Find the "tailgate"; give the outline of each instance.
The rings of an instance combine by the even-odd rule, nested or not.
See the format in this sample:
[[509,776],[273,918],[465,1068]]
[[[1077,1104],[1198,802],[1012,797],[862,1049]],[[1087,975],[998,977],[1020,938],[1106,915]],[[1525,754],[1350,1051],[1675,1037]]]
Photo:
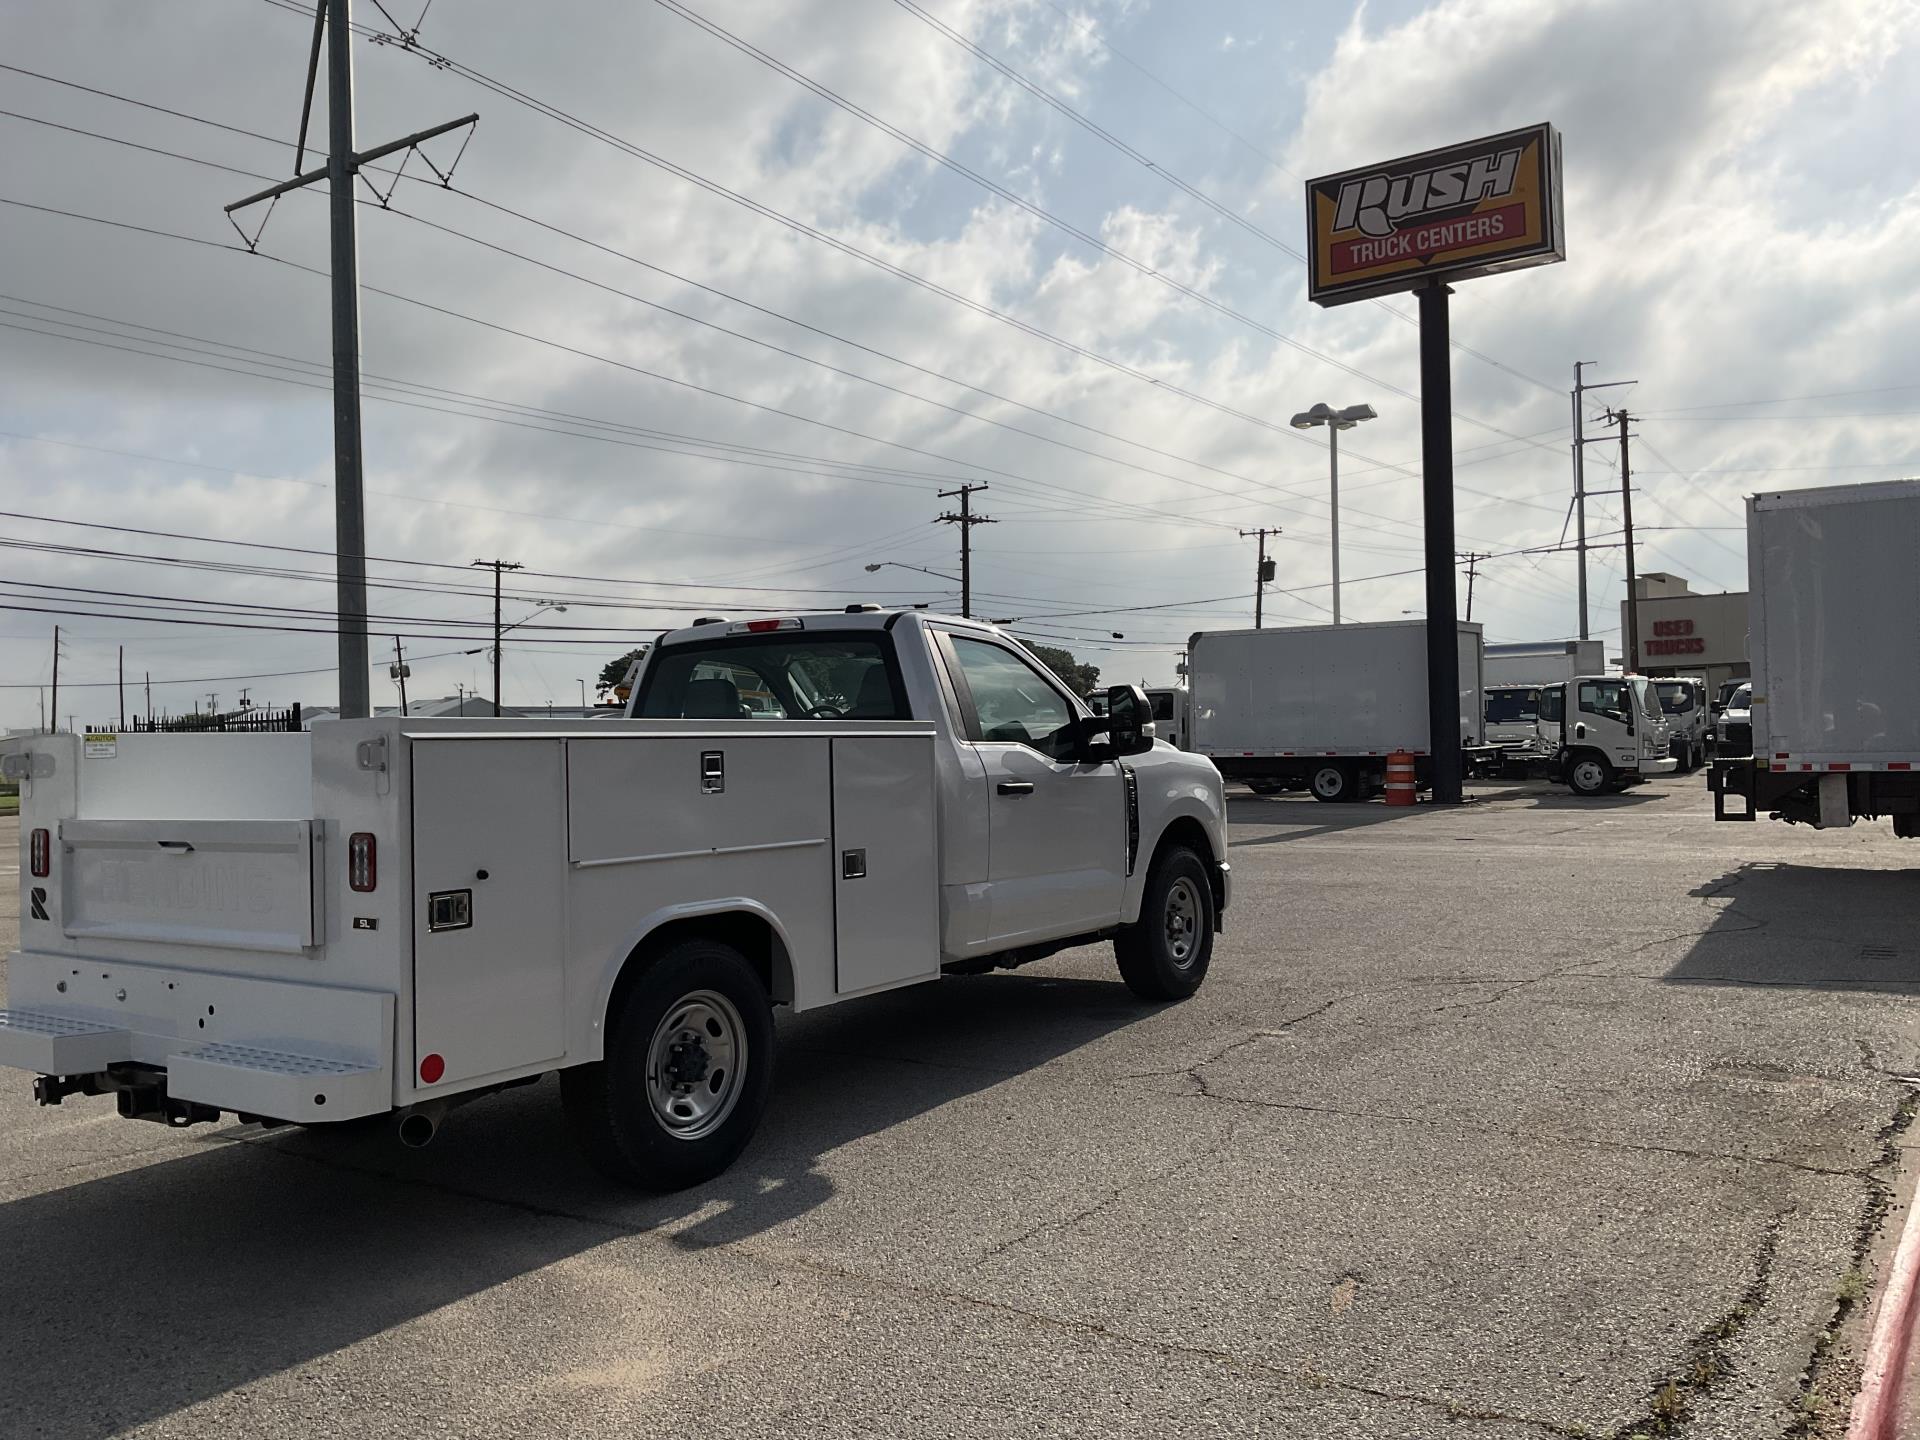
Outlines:
[[324,940],[315,851],[324,832],[307,820],[67,820],[60,823],[63,932],[70,938],[131,940],[297,954]]

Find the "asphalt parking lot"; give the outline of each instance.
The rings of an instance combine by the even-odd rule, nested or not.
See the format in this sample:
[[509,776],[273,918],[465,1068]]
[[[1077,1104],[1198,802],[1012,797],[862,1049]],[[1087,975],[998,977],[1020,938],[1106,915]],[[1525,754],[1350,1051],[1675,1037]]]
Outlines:
[[[105,1099],[38,1110],[18,1077],[0,1093],[0,1430],[13,1435],[877,1436],[1266,1435],[1325,1437],[1779,1436],[1833,1428],[1873,1273],[1911,1189],[1902,1142],[1920,1059],[1920,851],[1877,824],[1828,835],[1776,824],[1715,825],[1700,777],[1588,802],[1547,787],[1491,787],[1458,811],[1234,799],[1235,904],[1207,986],[1192,1002],[1154,1010],[1132,1001],[1101,948],[1008,974],[954,980],[782,1023],[782,1076],[761,1136],[734,1172],[701,1190],[662,1200],[612,1190],[569,1147],[551,1081],[458,1111],[430,1149],[220,1125],[178,1132],[115,1120]],[[0,820],[0,949],[15,943],[17,823]]]

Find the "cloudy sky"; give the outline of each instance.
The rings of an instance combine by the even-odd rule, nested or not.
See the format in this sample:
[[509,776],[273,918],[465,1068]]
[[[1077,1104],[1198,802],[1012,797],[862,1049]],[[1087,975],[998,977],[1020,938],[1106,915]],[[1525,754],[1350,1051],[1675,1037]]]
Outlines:
[[[592,7],[388,0],[420,44],[355,43],[361,147],[478,111],[449,192],[411,158],[384,214],[370,187],[360,216],[366,473],[377,704],[393,700],[384,654],[401,635],[420,697],[485,683],[483,556],[524,564],[508,586],[507,700],[564,702],[630,641],[702,613],[754,614],[868,599],[955,605],[956,537],[936,491],[979,482],[975,607],[1130,678],[1165,680],[1191,631],[1249,623],[1254,526],[1280,526],[1273,622],[1323,621],[1330,603],[1325,441],[1284,424],[1316,400],[1378,408],[1342,449],[1343,605],[1348,619],[1394,619],[1421,608],[1416,334],[1410,298],[1321,310],[1305,302],[1301,178],[1544,119],[1564,132],[1569,263],[1463,284],[1453,303],[1459,546],[1484,553],[1473,606],[1493,640],[1569,637],[1577,626],[1572,556],[1512,553],[1559,543],[1570,493],[1568,384],[1577,359],[1645,420],[1634,456],[1641,568],[1679,572],[1701,589],[1743,588],[1743,494],[1920,473],[1920,92],[1913,87],[1920,9],[1912,0],[1400,0],[1356,6],[1247,0],[702,0]],[[62,624],[62,718],[112,719],[116,651],[156,706],[333,700],[331,451],[325,187],[281,200],[249,256],[221,206],[291,171],[310,23],[294,0],[192,0],[160,7],[76,0],[0,12],[0,510],[0,727],[34,723]],[[1606,547],[1591,560],[1593,630],[1615,641],[1622,555]],[[1617,506],[1596,499],[1589,528],[1615,540]],[[354,0],[355,20],[392,38],[388,15]],[[425,147],[444,171],[457,135]]]

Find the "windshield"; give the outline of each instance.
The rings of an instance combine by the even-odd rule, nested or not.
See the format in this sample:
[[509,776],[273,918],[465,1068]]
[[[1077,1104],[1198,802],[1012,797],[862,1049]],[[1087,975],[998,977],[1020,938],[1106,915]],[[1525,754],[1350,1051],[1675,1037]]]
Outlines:
[[1727,703],[1726,709],[1745,710],[1750,709],[1751,699],[1751,684],[1743,684],[1734,690]]
[[1694,688],[1690,683],[1673,681],[1656,682],[1656,689],[1662,706],[1667,713],[1677,715],[1691,713],[1696,707],[1696,697]]
[[781,720],[810,718],[911,719],[900,688],[892,676],[883,639],[874,636],[840,637],[794,635],[775,638],[717,636],[712,642],[679,644],[662,650],[648,669],[634,713],[636,718]]
[[1531,687],[1512,688],[1487,691],[1485,718],[1487,724],[1503,724],[1533,722],[1539,718],[1541,690]]
[[1661,704],[1655,693],[1653,682],[1644,678],[1636,678],[1631,683],[1636,696],[1641,714],[1649,718],[1658,718],[1663,714]]

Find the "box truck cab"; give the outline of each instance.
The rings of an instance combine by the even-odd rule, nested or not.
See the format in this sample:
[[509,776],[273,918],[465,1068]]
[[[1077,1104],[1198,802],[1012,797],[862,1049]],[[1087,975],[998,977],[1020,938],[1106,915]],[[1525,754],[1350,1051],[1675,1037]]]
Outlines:
[[1504,762],[1509,763],[1550,755],[1558,742],[1549,743],[1542,731],[1540,720],[1543,687],[1537,684],[1490,685],[1486,690],[1485,741],[1502,749]]
[[1178,749],[1190,749],[1189,691],[1183,686],[1165,687],[1148,687],[1145,692],[1148,698],[1158,738],[1166,740]]
[[1671,730],[1650,678],[1634,675],[1580,676],[1542,689],[1542,729],[1558,746],[1557,773],[1576,794],[1590,796],[1624,788],[1655,775],[1673,773],[1679,766],[1671,751]]
[[1681,771],[1691,771],[1699,767],[1706,758],[1713,731],[1704,681],[1693,676],[1656,680],[1653,684],[1671,730],[1670,746]]

